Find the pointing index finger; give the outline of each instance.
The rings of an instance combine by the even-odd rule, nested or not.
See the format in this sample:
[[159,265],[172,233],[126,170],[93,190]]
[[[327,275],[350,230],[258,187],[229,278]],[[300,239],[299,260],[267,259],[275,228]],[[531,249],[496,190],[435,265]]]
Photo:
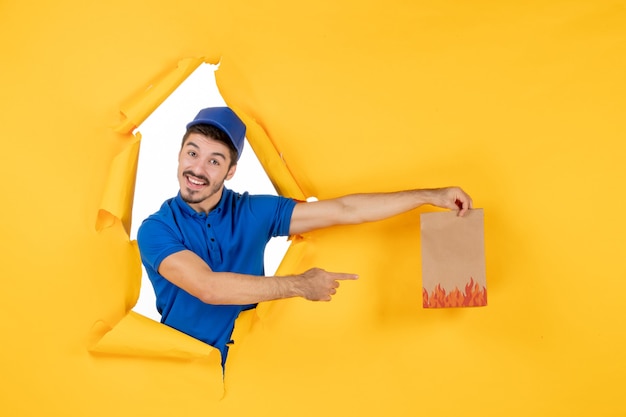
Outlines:
[[356,274],[342,273],[333,273],[334,277],[334,279],[339,280],[355,280],[359,278],[360,277]]

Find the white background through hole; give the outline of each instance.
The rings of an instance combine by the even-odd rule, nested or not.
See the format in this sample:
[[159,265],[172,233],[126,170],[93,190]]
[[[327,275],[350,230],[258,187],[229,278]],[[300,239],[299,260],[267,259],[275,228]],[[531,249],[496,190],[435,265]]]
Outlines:
[[[137,230],[143,220],[158,209],[165,200],[176,195],[179,189],[176,176],[177,168],[177,158],[186,124],[194,118],[200,109],[213,106],[224,106],[225,103],[216,86],[214,72],[218,66],[203,64],[194,72],[137,129],[142,134],[132,218],[131,239],[136,239]],[[225,184],[230,189],[240,192],[248,191],[252,194],[277,194],[256,156],[246,141],[235,176]],[[154,291],[142,265],[142,281],[139,299],[133,310],[147,317],[160,321],[160,316],[156,310]],[[287,237],[272,239],[266,248],[265,269],[267,275],[273,275],[283,257],[288,245]]]

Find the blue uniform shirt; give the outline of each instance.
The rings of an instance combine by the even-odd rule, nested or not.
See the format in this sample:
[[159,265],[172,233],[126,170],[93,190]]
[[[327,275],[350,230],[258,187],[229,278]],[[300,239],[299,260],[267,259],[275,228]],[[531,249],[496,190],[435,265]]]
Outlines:
[[155,291],[157,308],[162,317],[161,322],[215,347],[221,351],[224,364],[235,321],[241,311],[255,307],[255,305],[216,305],[206,304],[173,284],[157,272],[161,262],[169,255],[184,250],[190,250],[199,256],[216,272],[233,272],[260,276],[264,276],[264,256],[265,246],[271,237],[288,235],[291,218],[296,201],[279,196],[240,194],[224,188],[220,203],[208,214],[195,212],[179,195],[164,202],[159,211],[147,218],[139,228],[137,238],[142,260]]

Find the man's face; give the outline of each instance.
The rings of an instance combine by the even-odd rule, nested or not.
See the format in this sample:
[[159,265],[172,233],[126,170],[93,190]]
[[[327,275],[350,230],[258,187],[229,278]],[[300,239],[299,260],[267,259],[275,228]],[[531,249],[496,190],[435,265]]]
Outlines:
[[230,149],[224,144],[198,133],[191,133],[183,145],[179,154],[178,163],[178,179],[182,198],[196,211],[206,213],[217,205],[221,197],[224,181],[230,179],[235,173],[236,165],[231,165]]

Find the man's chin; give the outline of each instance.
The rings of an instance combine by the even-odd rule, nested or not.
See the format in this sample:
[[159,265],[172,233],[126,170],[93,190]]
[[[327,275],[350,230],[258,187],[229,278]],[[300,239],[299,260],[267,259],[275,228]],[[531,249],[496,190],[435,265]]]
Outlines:
[[204,187],[201,191],[192,189],[188,187],[180,187],[180,193],[182,200],[191,205],[204,204],[215,198],[219,201],[219,195],[221,195],[221,186],[217,187]]
[[196,204],[201,202],[205,200],[206,198],[196,194],[198,193],[190,192],[182,192],[181,190],[181,197],[186,203],[191,204]]

